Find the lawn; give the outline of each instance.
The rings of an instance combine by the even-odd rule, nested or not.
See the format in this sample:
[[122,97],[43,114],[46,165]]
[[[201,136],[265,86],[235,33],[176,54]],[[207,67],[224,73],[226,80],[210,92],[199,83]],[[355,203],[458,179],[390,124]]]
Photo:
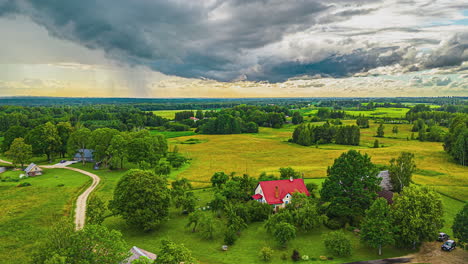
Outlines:
[[[44,235],[50,226],[58,219],[63,216],[67,216],[71,217],[73,214],[73,205],[76,198],[91,181],[89,177],[76,172],[63,169],[44,169],[44,175],[32,178],[25,179],[18,182],[0,182],[0,223],[0,258],[2,263],[30,263],[30,254],[35,242]],[[15,187],[22,182],[28,182],[32,185],[28,187]],[[13,172],[9,171],[10,176],[18,176],[22,171]],[[63,187],[59,187],[62,183]]]
[[346,114],[358,117],[359,115],[369,117],[382,117],[399,118],[403,118],[410,109],[408,108],[390,108],[378,107],[371,111],[359,110],[346,110]]

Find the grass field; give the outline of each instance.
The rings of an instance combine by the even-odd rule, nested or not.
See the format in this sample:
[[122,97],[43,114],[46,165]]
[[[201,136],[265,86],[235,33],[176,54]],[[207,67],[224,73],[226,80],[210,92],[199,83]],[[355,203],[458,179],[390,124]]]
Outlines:
[[[18,182],[0,182],[0,255],[1,263],[16,263],[21,264],[30,262],[30,254],[35,242],[44,235],[48,229],[56,220],[62,216],[71,216],[74,202],[79,193],[91,182],[89,177],[76,172],[63,169],[44,169],[44,175],[32,178],[25,179]],[[33,186],[25,187],[15,187],[22,182],[29,182]],[[8,172],[11,176],[18,176],[22,171]],[[59,187],[60,184],[65,186]]]
[[[172,120],[175,118],[175,113],[185,111],[193,111],[194,113],[198,110],[158,110],[154,111],[150,111],[153,112],[155,115]],[[207,110],[203,110],[204,112]]]
[[150,133],[153,134],[160,134],[164,135],[166,139],[172,138],[179,137],[196,135],[197,134],[193,131],[164,131],[150,130]]
[[411,109],[407,108],[388,108],[378,107],[374,109],[376,110],[371,111],[355,110],[345,110],[348,115],[356,116],[356,117],[360,115],[368,117],[381,117],[400,118],[405,117],[406,113]]

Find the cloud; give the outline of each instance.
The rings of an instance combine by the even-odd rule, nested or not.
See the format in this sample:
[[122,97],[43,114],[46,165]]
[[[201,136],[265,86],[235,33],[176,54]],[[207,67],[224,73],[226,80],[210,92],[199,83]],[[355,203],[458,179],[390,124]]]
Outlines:
[[[172,0],[146,1],[104,0],[57,1],[53,0],[0,0],[0,16],[24,15],[43,27],[54,37],[81,45],[92,51],[103,51],[108,58],[130,65],[147,67],[165,74],[193,78],[209,78],[223,81],[240,80],[253,80],[284,81],[299,75],[313,75],[341,77],[368,72],[378,68],[400,65],[402,72],[459,65],[467,59],[467,48],[466,25],[450,25],[449,21],[461,18],[460,10],[468,4],[462,0],[440,1],[421,0],[411,1],[373,0],[333,0],[329,1],[313,0],[202,0],[198,1]],[[442,42],[440,32],[454,36]]]

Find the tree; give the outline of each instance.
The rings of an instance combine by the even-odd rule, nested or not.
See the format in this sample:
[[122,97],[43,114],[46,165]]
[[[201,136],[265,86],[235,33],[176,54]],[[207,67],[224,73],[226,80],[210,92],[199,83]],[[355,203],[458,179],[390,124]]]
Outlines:
[[31,159],[32,155],[32,146],[25,143],[24,139],[22,138],[16,138],[12,143],[10,146],[9,150],[4,154],[11,159],[13,164],[20,164],[22,168],[23,167],[24,167],[25,162],[26,163]]
[[292,123],[295,124],[299,124],[303,122],[303,116],[299,113],[301,112],[297,111],[293,113],[292,119]]
[[466,202],[464,206],[459,212],[458,212],[454,219],[453,225],[452,228],[454,236],[454,237],[458,238],[460,242],[464,243],[468,243],[468,205]]
[[26,138],[26,142],[32,146],[33,153],[38,154],[43,154],[47,155],[47,160],[50,161],[53,154],[58,152],[59,150],[61,139],[59,136],[58,131],[55,125],[50,122],[38,126],[29,132]]
[[211,178],[211,182],[213,187],[219,187],[227,182],[229,178],[229,176],[223,172],[216,172]]
[[398,126],[394,126],[392,129],[392,133],[396,135],[395,136],[398,134],[399,130],[398,131]]
[[442,227],[444,222],[443,217],[444,212],[440,195],[426,187],[420,187],[415,185],[404,187],[400,195],[395,195],[393,201],[394,199],[392,214],[393,224],[397,229],[395,237],[395,240],[400,247],[411,247],[415,248],[417,244],[426,241],[432,241]]
[[4,133],[1,148],[2,146],[2,151],[7,151],[12,143],[16,138],[23,138],[25,137],[27,133],[27,129],[24,127],[16,125],[9,127],[7,131]]
[[291,254],[291,259],[296,262],[302,259],[301,258],[299,251],[298,251],[295,249],[294,248],[292,255]]
[[264,261],[266,262],[270,261],[274,252],[270,247],[262,247],[262,248],[259,253],[259,257]]
[[310,231],[320,226],[323,222],[323,218],[320,214],[315,200],[313,200],[309,197],[304,194],[300,193],[295,193],[292,198],[292,202],[287,206],[287,210],[291,211],[292,216],[294,225],[302,230],[306,232]]
[[384,125],[382,124],[380,124],[377,130],[376,138],[377,137],[384,137]]
[[378,170],[367,154],[362,155],[361,153],[354,150],[351,150],[342,154],[339,158],[335,159],[334,164],[327,169],[328,177],[324,182],[320,193],[322,201],[330,203],[327,208],[327,215],[330,217],[338,217],[345,218],[352,222],[357,219],[364,216],[365,210],[369,208],[376,196],[376,192],[381,189],[379,185],[381,179],[377,177]]
[[111,145],[112,140],[114,136],[119,134],[119,130],[108,128],[100,128],[91,132],[90,144],[90,148],[94,149],[93,156],[95,160],[103,162],[104,167],[108,167],[108,164],[111,157],[109,149]]
[[412,175],[416,168],[416,165],[414,159],[414,154],[407,152],[402,152],[396,160],[395,158],[391,159],[390,164],[389,170],[390,178],[393,188],[394,192],[401,192],[404,187],[409,185],[412,181]]
[[186,227],[190,228],[192,225],[192,232],[196,232],[198,226],[203,216],[203,212],[199,210],[197,210],[189,214],[188,218],[188,222],[186,226]]
[[380,146],[379,142],[376,138],[374,142],[373,148],[379,148]]
[[54,225],[43,240],[39,244],[36,251],[33,254],[33,262],[36,263],[65,263],[77,264],[84,263],[106,263],[110,264],[119,263],[129,256],[128,247],[122,237],[122,234],[116,230],[108,230],[105,226],[97,225],[87,225],[81,230],[75,232],[74,227],[69,221],[62,219]]
[[84,154],[84,150],[88,148],[90,141],[91,131],[87,128],[80,128],[71,134],[68,141],[68,149],[70,154],[73,155],[77,152],[81,155],[81,158],[84,166],[85,163]]
[[325,245],[325,247],[332,255],[337,256],[347,256],[351,255],[351,242],[349,238],[341,231],[332,231],[327,234],[323,240]]
[[386,199],[382,198],[377,198],[368,210],[366,210],[366,215],[361,225],[361,231],[360,233],[362,242],[374,248],[379,248],[379,255],[381,255],[381,251],[383,246],[390,245],[394,242],[393,235],[393,227],[391,219],[390,210]]
[[308,190],[311,197],[315,197],[316,196],[315,192],[318,188],[318,185],[315,183],[307,183],[306,186],[307,190]]
[[167,177],[171,172],[171,167],[169,162],[165,161],[161,161],[156,165],[155,169],[155,173],[158,175]]
[[60,138],[60,141],[59,152],[61,156],[61,157],[65,157],[65,156],[67,152],[67,144],[70,136],[73,131],[73,129],[72,125],[68,122],[59,122],[56,127],[57,127],[58,134]]
[[212,209],[212,210],[216,211],[218,217],[222,216],[221,215],[221,213],[224,209],[227,202],[227,200],[225,196],[218,192],[216,192],[213,199],[209,204]]
[[113,200],[108,204],[113,213],[120,215],[130,224],[141,228],[146,232],[156,227],[169,216],[170,192],[167,186],[167,181],[162,177],[156,176],[152,171],[130,170],[120,179],[115,188]]
[[287,168],[281,168],[279,169],[280,175],[280,179],[290,179],[292,177],[294,179],[296,179],[301,178],[301,174],[290,167],[285,167]]
[[237,231],[232,227],[230,227],[228,226],[225,231],[224,236],[224,243],[227,245],[233,245],[237,239]]
[[107,209],[104,202],[97,196],[93,195],[89,200],[87,207],[86,214],[87,222],[90,224],[100,224],[104,221],[105,217],[104,215]]
[[115,135],[112,139],[109,146],[108,151],[111,157],[111,162],[117,164],[116,167],[120,162],[120,168],[123,169],[124,165],[124,159],[128,157],[127,152],[128,140],[124,137],[121,135]]
[[280,243],[283,247],[287,247],[287,242],[296,237],[296,229],[294,226],[290,224],[285,222],[281,222],[276,225],[275,229],[273,234],[276,241]]
[[212,214],[204,213],[201,218],[199,224],[200,228],[200,232],[203,238],[211,240],[212,239],[213,239],[216,232],[217,223]]
[[160,241],[162,245],[157,260],[157,264],[167,264],[192,263],[195,261],[190,250],[186,248],[183,244],[177,244],[172,241],[168,239],[164,239]]
[[152,260],[145,256],[141,256],[141,257],[132,261],[131,264],[153,264],[154,262],[154,260]]

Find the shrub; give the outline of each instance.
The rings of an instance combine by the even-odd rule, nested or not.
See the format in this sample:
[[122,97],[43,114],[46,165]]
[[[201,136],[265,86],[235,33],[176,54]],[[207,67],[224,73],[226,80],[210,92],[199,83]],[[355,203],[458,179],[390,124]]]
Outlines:
[[274,251],[269,247],[264,247],[260,250],[259,254],[260,258],[265,261],[270,261],[272,257]]
[[28,182],[22,182],[24,183],[20,183],[20,184],[16,186],[19,187],[25,187],[30,186],[32,185]]
[[58,184],[57,187],[62,187],[66,185],[63,184]]
[[332,230],[336,230],[341,228],[344,227],[345,224],[344,221],[339,218],[332,218],[325,222],[325,226],[330,229]]
[[309,260],[309,256],[308,255],[304,255],[300,258],[304,261],[308,261]]
[[301,258],[300,254],[297,250],[293,250],[291,257],[291,258],[293,261],[297,261],[301,260]]
[[227,228],[225,233],[224,236],[224,243],[228,245],[233,245],[237,239],[237,236],[236,231],[232,228]]
[[350,239],[346,237],[344,233],[341,231],[335,231],[328,233],[324,239],[324,243],[326,248],[332,255],[339,256],[347,256],[351,255],[351,244]]

